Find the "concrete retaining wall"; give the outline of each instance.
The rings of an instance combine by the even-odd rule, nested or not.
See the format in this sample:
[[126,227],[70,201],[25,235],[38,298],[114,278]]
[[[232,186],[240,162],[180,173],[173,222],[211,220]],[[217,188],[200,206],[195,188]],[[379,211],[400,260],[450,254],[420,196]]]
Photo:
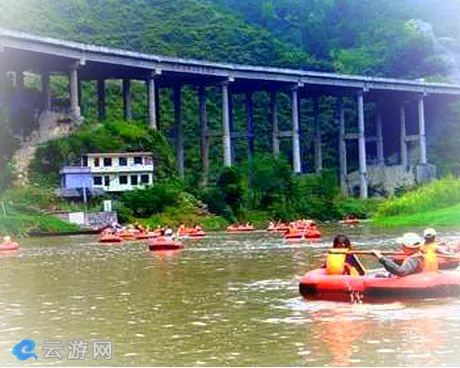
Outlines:
[[64,221],[82,226],[87,227],[94,229],[99,229],[112,224],[114,222],[118,222],[117,213],[115,212],[71,212],[67,213],[63,213],[55,214],[55,216]]
[[[367,166],[368,174],[368,186],[381,186],[388,196],[394,195],[395,189],[402,186],[412,186],[416,184],[416,179],[415,168],[407,168],[401,165],[396,165],[392,166]],[[348,174],[347,182],[349,193],[351,194],[359,190],[359,174],[358,171]]]

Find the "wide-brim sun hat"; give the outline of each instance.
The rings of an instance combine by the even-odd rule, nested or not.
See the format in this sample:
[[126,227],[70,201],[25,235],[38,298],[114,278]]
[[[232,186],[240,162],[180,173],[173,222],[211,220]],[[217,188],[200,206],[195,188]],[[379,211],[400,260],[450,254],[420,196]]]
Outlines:
[[401,242],[405,247],[410,248],[419,248],[422,244],[422,240],[420,236],[415,233],[405,233],[401,239]]

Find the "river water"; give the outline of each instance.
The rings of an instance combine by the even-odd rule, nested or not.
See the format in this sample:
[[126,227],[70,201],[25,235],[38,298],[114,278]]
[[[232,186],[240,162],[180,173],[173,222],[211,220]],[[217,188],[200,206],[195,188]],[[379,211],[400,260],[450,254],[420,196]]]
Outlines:
[[[320,265],[334,233],[346,231],[360,248],[391,249],[394,237],[402,232],[382,234],[367,225],[345,230],[335,226],[320,229],[326,234],[320,242],[288,245],[279,236],[262,233],[240,235],[212,234],[203,240],[188,240],[186,249],[170,253],[150,253],[142,242],[111,246],[97,244],[95,236],[85,236],[27,239],[18,253],[0,255],[0,277],[2,281],[0,293],[0,366],[73,365],[202,366],[451,366],[460,363],[460,300],[405,302],[378,305],[306,301],[298,294],[298,279],[307,271]],[[25,338],[35,340],[38,358],[21,362],[10,352],[14,345]],[[93,340],[110,340],[113,347],[111,360],[92,360]],[[84,340],[89,349],[82,354],[87,360],[69,360],[69,340]],[[49,343],[44,341],[57,340],[63,359],[45,358]],[[460,235],[454,231],[445,231],[446,238]]]

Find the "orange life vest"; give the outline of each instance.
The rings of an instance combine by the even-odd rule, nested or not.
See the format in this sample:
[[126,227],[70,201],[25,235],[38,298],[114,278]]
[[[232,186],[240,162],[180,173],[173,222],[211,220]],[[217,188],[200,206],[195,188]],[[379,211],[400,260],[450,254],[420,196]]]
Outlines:
[[[412,255],[412,256],[416,256],[417,254],[421,254],[423,257],[423,262],[418,272],[434,272],[438,271],[438,261],[435,249],[436,248],[431,246],[425,247],[425,246],[420,249],[420,251]],[[403,264],[408,260],[411,256],[409,256],[404,260]]]
[[326,275],[343,275],[360,276],[358,270],[353,266],[346,262],[346,254],[328,254],[326,261]]
[[438,271],[438,260],[436,252],[437,247],[437,243],[433,243],[426,246],[422,247],[421,251],[422,251],[424,259],[423,266],[423,271],[421,272],[434,272]]

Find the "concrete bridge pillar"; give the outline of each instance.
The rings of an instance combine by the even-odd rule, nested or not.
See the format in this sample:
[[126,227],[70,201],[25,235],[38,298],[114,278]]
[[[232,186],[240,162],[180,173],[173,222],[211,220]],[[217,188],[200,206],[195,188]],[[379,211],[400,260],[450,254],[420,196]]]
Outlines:
[[123,106],[123,116],[126,121],[131,121],[132,119],[132,103],[131,84],[131,80],[127,78],[124,78],[122,82],[122,86]]
[[76,65],[72,66],[70,70],[69,76],[70,86],[70,98],[71,112],[74,117],[78,119],[81,117],[80,103],[79,98],[79,88],[78,67],[79,63],[76,63]]
[[175,135],[176,157],[177,167],[179,174],[180,178],[183,180],[185,171],[184,154],[184,134],[182,122],[181,105],[181,87],[183,87],[179,85],[173,86],[174,106]]
[[359,153],[359,166],[360,188],[360,196],[364,199],[368,198],[367,174],[366,153],[365,127],[364,108],[364,99],[363,92],[360,92],[357,97],[358,119],[358,123],[359,131],[358,135]]
[[198,90],[199,108],[200,121],[201,133],[201,151],[202,167],[202,171],[203,183],[206,184],[208,179],[209,173],[209,136],[208,121],[206,99],[206,85],[200,85]]
[[272,135],[273,149],[273,153],[275,157],[278,157],[280,153],[279,130],[278,116],[277,99],[277,92],[276,90],[272,90],[270,96],[270,108],[272,120]]
[[426,140],[425,121],[424,102],[423,96],[419,96],[418,99],[418,115],[419,137],[419,163],[422,165],[427,165]]
[[157,113],[156,109],[157,105],[156,98],[157,100],[156,91],[157,93],[156,84],[156,72],[152,72],[148,77],[146,82],[147,86],[148,100],[149,124],[150,128],[154,130],[158,129],[157,117]]
[[299,119],[299,105],[298,90],[297,86],[292,89],[292,124],[293,122],[292,131],[292,142],[293,164],[293,170],[295,174],[301,173],[302,169],[301,166],[300,145],[299,128],[300,124]]
[[348,196],[348,192],[347,177],[348,173],[347,162],[347,150],[345,136],[346,132],[345,127],[345,115],[343,103],[343,98],[339,96],[337,103],[337,115],[338,117],[340,130],[339,131],[339,146],[340,180],[341,190],[344,195]]
[[43,98],[43,105],[46,110],[50,109],[51,105],[50,77],[50,73],[47,71],[43,71],[41,75],[42,94]]
[[254,128],[253,124],[254,114],[252,92],[248,92],[247,94],[246,92],[246,112],[247,128],[248,150],[248,160],[251,160],[254,156]]
[[17,70],[16,72],[15,70],[15,75],[16,89],[19,91],[23,92],[24,90],[24,72],[21,70]]
[[157,130],[160,130],[160,91],[158,83],[155,83],[155,114]]
[[404,103],[403,102],[400,106],[400,164],[407,168],[408,165],[408,149],[406,139],[406,112]]
[[230,82],[226,81],[222,83],[222,111],[223,117],[222,115],[223,121],[223,148],[224,166],[230,167],[232,165],[231,150],[231,145],[230,122],[230,114],[229,91],[228,86]]
[[376,135],[377,151],[377,155],[378,165],[383,166],[385,165],[384,156],[383,132],[382,125],[382,114],[380,110],[378,110],[376,120]]
[[97,90],[98,110],[98,120],[101,121],[105,119],[106,117],[106,107],[105,84],[105,80],[101,79],[97,80]]
[[315,97],[313,102],[314,104],[314,117],[313,136],[314,140],[315,162],[315,169],[317,174],[321,173],[322,169],[322,153],[321,132],[320,128],[319,109],[319,98]]

